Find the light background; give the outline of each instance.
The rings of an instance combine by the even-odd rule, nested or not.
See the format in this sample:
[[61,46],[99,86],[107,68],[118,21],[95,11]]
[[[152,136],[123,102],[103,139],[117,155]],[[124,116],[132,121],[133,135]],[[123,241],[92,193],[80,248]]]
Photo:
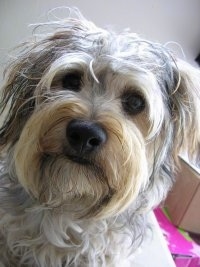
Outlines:
[[[38,22],[44,22],[48,11],[53,8],[60,6],[75,6],[79,8],[85,17],[93,21],[98,25],[103,27],[109,25],[113,28],[120,31],[125,28],[129,28],[134,32],[141,34],[145,38],[163,43],[170,41],[178,42],[183,49],[188,61],[192,62],[200,51],[200,0],[109,0],[105,1],[89,0],[33,0],[0,0],[0,76],[8,55],[10,49],[21,41],[26,39],[31,33],[33,28],[27,25]],[[169,47],[182,57],[180,48],[174,44]]]

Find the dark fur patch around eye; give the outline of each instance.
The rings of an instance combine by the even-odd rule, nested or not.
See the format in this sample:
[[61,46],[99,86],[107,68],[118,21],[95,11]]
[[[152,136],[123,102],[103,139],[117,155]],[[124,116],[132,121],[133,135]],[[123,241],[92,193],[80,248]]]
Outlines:
[[67,90],[70,90],[75,92],[79,92],[81,90],[82,78],[82,77],[81,73],[77,72],[72,72],[74,73],[67,73],[62,79],[62,87]]
[[146,105],[144,97],[140,94],[141,93],[136,92],[129,90],[131,91],[126,91],[122,94],[121,98],[122,106],[125,112],[130,115],[136,115],[140,113],[144,110]]

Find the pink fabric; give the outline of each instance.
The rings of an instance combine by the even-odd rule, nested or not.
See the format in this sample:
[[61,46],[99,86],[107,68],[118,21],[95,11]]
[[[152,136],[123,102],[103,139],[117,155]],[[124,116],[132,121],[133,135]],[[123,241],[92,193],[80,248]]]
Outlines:
[[175,262],[177,267],[200,267],[200,246],[195,243],[189,236],[185,231],[184,234],[173,225],[167,217],[162,210],[163,209],[157,208],[154,212],[162,231],[165,237],[170,251],[173,256]]
[[199,267],[200,265],[200,259],[198,258],[185,258],[177,257],[176,259],[175,257],[175,262],[177,267]]

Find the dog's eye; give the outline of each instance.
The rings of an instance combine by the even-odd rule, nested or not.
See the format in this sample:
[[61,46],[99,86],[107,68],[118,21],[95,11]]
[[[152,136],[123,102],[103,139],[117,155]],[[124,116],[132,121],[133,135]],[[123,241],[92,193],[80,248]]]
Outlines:
[[122,105],[124,110],[130,115],[136,115],[143,111],[145,108],[145,101],[144,97],[140,94],[136,92],[132,92],[128,91],[122,95]]
[[71,90],[77,92],[81,90],[81,74],[79,73],[69,73],[65,75],[62,80],[62,86],[64,89]]

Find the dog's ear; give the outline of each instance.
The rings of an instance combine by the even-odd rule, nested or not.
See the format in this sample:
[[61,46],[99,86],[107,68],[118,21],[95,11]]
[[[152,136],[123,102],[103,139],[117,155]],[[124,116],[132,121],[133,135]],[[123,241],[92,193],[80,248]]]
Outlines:
[[13,63],[9,68],[7,75],[7,79],[4,86],[1,91],[0,112],[1,119],[0,138],[0,147],[1,149],[16,142],[19,136],[21,127],[25,122],[27,118],[30,114],[34,106],[34,101],[32,98],[36,82],[36,79],[29,79],[24,71],[26,69],[25,62],[21,61],[17,63]]
[[187,152],[189,156],[192,160],[198,161],[200,154],[200,90],[200,70],[183,61],[180,60],[176,61],[175,73],[175,77],[177,86],[170,96],[172,118],[174,122],[174,154],[177,155],[182,151]]
[[[56,45],[61,46],[60,42],[64,42],[62,34],[55,34],[48,38],[37,42],[27,42],[18,47],[17,51],[18,53],[15,57],[16,59],[9,64],[5,72],[5,84],[1,90],[0,109],[0,116],[3,116],[3,123],[0,129],[0,150],[6,146],[12,146],[18,139],[25,123],[34,110],[36,99],[34,93],[38,84],[45,72],[53,61],[57,58],[58,54],[56,51]],[[66,33],[66,40],[68,36]],[[61,51],[62,53],[61,49],[57,49]]]

